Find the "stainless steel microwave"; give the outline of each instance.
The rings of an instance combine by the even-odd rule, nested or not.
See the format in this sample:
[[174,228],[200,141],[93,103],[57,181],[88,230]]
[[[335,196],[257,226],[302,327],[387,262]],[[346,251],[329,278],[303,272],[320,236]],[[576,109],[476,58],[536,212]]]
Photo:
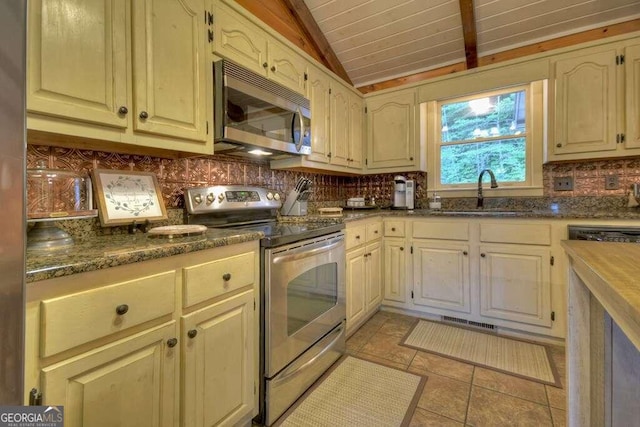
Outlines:
[[281,153],[304,155],[311,153],[311,123],[310,101],[303,96],[258,74],[227,60],[214,61],[214,151],[232,154],[283,154]]

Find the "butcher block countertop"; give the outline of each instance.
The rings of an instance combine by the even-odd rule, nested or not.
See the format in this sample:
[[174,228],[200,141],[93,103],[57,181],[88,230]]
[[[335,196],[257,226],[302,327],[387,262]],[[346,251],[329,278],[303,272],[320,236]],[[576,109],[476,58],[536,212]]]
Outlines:
[[575,272],[636,347],[640,350],[640,244],[630,243],[614,243],[571,240],[573,241],[563,241],[562,245],[570,258]]

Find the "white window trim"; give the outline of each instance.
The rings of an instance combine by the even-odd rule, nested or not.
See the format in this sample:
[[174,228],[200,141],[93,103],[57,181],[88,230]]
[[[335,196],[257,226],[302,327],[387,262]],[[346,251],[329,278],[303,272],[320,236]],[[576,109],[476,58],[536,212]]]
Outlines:
[[[526,114],[527,134],[526,156],[527,166],[527,174],[525,178],[525,182],[519,183],[498,182],[499,187],[491,190],[487,184],[483,185],[484,197],[527,196],[543,196],[543,174],[542,169],[544,150],[546,143],[547,89],[547,80],[540,80],[529,84],[505,88],[513,91],[526,90],[527,110]],[[438,104],[446,100],[433,100],[420,104],[422,138],[426,138],[428,168],[427,183],[429,192],[437,192],[444,197],[475,197],[477,193],[477,183],[468,184],[440,185],[440,134],[441,130]],[[490,96],[493,92],[488,91],[469,97],[476,97],[482,95]],[[495,91],[503,92],[502,88]],[[467,97],[458,97],[462,99]]]

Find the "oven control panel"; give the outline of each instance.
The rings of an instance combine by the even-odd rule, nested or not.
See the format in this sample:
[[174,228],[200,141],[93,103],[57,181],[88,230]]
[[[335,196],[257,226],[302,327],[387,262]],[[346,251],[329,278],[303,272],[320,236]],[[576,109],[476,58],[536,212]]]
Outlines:
[[241,208],[250,209],[279,209],[281,206],[281,197],[279,193],[265,188],[259,187],[239,186],[232,185],[228,186],[220,186],[194,187],[185,189],[184,195],[187,212],[191,214],[198,213],[217,212],[229,210],[236,210]]

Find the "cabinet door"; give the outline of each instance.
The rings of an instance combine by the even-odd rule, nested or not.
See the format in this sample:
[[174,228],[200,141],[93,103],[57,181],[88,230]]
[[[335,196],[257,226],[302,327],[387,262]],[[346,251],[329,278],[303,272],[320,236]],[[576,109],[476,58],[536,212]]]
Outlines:
[[362,169],[363,155],[363,112],[364,102],[362,98],[350,92],[349,97],[349,149],[348,164],[350,168],[358,169]]
[[406,255],[407,251],[405,249],[406,242],[403,240],[388,239],[384,241],[384,256],[383,260],[385,268],[384,275],[384,299],[403,303],[406,302],[406,264],[407,266]]
[[177,412],[175,406],[177,392],[176,383],[178,367],[178,346],[170,347],[167,342],[176,336],[176,323],[172,322],[99,348],[42,369],[44,405],[64,405],[66,427],[110,427],[117,426],[126,427],[161,426],[172,427],[177,424]]
[[267,46],[266,35],[262,30],[231,8],[220,1],[215,1],[214,18],[214,36],[213,45],[214,53],[222,57],[226,58],[259,74],[266,76],[268,65],[266,51]]
[[350,135],[349,124],[349,116],[350,112],[349,105],[349,91],[340,84],[333,84],[331,91],[331,163],[335,165],[347,166],[349,154],[349,139]]
[[542,326],[551,327],[550,255],[550,251],[544,248],[514,245],[507,246],[493,245],[480,246],[480,290],[481,304],[480,313],[484,316]]
[[232,426],[254,413],[254,391],[257,386],[255,372],[257,349],[254,340],[254,292],[250,290],[182,317],[183,360],[182,364],[183,414],[183,426]]
[[366,308],[365,285],[366,276],[365,263],[365,247],[347,252],[346,261],[346,317],[348,334],[354,328],[365,315]]
[[310,67],[309,74],[308,89],[308,93],[312,115],[311,118],[311,153],[306,157],[311,161],[323,163],[328,163],[329,159],[328,154],[330,147],[330,80],[328,76],[314,67]]
[[414,90],[406,90],[383,95],[371,97],[366,100],[367,108],[367,166],[370,170],[400,167],[412,167],[416,165],[415,158],[416,154],[417,128],[416,111],[416,95]]
[[133,56],[134,100],[133,123],[136,131],[200,141],[206,141],[207,103],[206,77],[206,73],[212,73],[211,63],[205,49],[204,0],[178,0],[169,2],[160,0],[139,0],[133,2],[132,32],[133,36]]
[[287,47],[275,40],[268,40],[267,44],[268,60],[269,67],[268,74],[269,78],[300,94],[306,95],[306,60],[291,49]]
[[469,249],[468,245],[464,244],[445,242],[414,242],[413,266],[414,274],[414,300],[415,304],[467,313],[471,312],[470,294]]
[[625,48],[625,72],[626,80],[625,85],[626,107],[626,148],[640,148],[640,44]]
[[616,49],[610,48],[609,50],[573,58],[558,60],[555,65],[555,138],[553,150],[555,154],[564,154],[616,150],[616,128],[617,124]]
[[366,246],[366,278],[365,282],[366,286],[366,312],[369,313],[377,309],[382,301],[382,250],[380,241]]
[[29,5],[28,69],[27,84],[27,111],[123,128],[128,126],[127,114],[119,114],[120,107],[127,107],[127,70],[126,11],[125,0],[31,0]]

